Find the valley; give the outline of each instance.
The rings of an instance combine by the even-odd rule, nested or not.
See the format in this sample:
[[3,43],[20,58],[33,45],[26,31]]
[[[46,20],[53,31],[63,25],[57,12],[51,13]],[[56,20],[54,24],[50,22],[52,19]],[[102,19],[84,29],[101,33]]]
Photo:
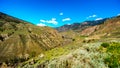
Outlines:
[[119,68],[120,66],[120,20],[120,16],[118,16],[101,20],[93,21],[86,21],[82,23],[76,23],[69,25],[65,25],[54,29],[46,26],[37,26],[33,24],[31,24],[27,22],[2,13],[0,13],[0,60],[1,68]]

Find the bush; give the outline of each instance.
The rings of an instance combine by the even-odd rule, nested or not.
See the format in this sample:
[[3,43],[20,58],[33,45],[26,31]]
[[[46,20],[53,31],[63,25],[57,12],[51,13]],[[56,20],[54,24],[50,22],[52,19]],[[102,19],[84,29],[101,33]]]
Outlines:
[[101,46],[106,48],[107,47],[109,46],[109,43],[102,43]]
[[106,53],[107,53],[111,54],[105,58],[104,61],[108,66],[110,68],[119,68],[120,64],[120,57],[119,59],[120,55],[120,43],[116,43],[114,42],[109,44],[107,43],[102,44],[103,47],[106,47],[107,51],[106,49]]

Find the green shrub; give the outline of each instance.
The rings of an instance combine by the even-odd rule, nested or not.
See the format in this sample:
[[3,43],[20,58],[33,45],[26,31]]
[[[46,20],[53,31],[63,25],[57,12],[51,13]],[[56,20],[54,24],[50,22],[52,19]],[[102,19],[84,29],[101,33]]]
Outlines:
[[120,64],[120,43],[118,43],[113,42],[113,43],[108,44],[110,45],[106,44],[102,45],[105,46],[107,50],[106,49],[106,53],[107,53],[111,54],[105,58],[104,61],[108,66],[108,67],[113,68],[119,68]]
[[3,29],[4,28],[0,27],[0,31],[3,31]]
[[106,48],[107,47],[109,46],[109,43],[102,43],[101,46]]

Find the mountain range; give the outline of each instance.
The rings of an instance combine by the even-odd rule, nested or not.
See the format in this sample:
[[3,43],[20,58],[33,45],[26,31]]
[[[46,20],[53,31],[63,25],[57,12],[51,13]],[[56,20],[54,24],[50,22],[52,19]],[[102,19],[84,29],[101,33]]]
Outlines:
[[93,26],[101,24],[109,18],[106,18],[104,19],[92,21],[86,21],[79,23],[75,23],[68,25],[67,24],[60,27],[55,28],[60,32],[64,32],[69,30],[80,31],[84,30],[84,29],[89,27],[92,26]]
[[60,27],[58,27],[55,29],[61,33],[63,33],[69,31],[73,31],[80,34],[81,35],[86,36],[93,35],[97,34],[95,35],[104,34],[106,36],[113,36],[114,34],[114,38],[116,34],[116,37],[120,37],[120,36],[118,36],[120,29],[119,31],[120,27],[119,20],[120,20],[120,16],[115,16],[117,17],[112,17],[99,20],[91,21],[87,21],[79,23],[74,23],[70,25],[64,25]]

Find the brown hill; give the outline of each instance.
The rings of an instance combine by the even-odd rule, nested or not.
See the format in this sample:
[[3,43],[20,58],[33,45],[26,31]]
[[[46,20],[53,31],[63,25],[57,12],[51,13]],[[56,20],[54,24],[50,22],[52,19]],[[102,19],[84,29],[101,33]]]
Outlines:
[[118,17],[114,17],[105,21],[104,23],[96,26],[94,26],[87,28],[80,33],[83,35],[100,35],[100,34],[106,37],[115,37],[120,38],[120,16],[116,16]]
[[3,13],[0,13],[0,63],[5,62],[14,63],[20,61],[22,61],[35,56],[39,54],[43,51],[48,50],[57,46],[60,46],[62,42],[62,39],[61,35],[58,34],[57,31],[51,28],[47,27],[42,27],[36,26],[32,24],[26,22],[22,20],[18,19],[14,17],[12,17]]

